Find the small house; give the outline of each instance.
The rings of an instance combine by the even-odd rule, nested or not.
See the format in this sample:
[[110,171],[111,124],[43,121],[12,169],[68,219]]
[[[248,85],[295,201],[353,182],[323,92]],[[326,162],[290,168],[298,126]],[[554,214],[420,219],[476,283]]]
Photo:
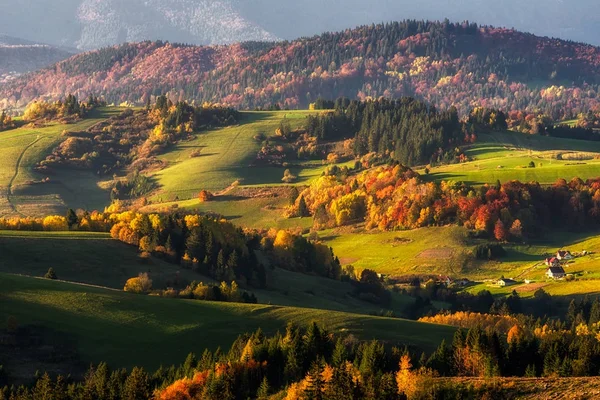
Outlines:
[[553,279],[560,279],[564,278],[566,274],[564,269],[560,266],[552,266],[547,269],[546,274],[547,277]]
[[552,258],[546,258],[545,260],[545,264],[550,267],[560,265],[559,259],[555,257],[550,257]]
[[497,285],[502,287],[514,285],[517,283],[515,280],[503,278],[497,281]]
[[559,250],[557,253],[556,258],[559,260],[570,260],[574,258],[572,254],[569,251],[565,250]]

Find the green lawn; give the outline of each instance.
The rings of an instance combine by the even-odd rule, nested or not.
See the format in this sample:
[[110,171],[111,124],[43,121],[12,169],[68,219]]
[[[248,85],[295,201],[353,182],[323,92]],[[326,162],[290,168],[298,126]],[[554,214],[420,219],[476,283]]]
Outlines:
[[[424,177],[429,180],[462,181],[473,184],[495,183],[498,179],[502,182],[513,180],[519,180],[525,182],[537,181],[543,184],[555,183],[557,179],[562,178],[569,180],[574,177],[579,177],[583,179],[600,177],[600,162],[597,158],[600,154],[600,142],[595,142],[530,135],[514,132],[481,134],[476,144],[466,147],[465,152],[474,161],[460,164],[447,165],[431,168],[430,173]],[[566,160],[576,154],[584,156],[585,160]],[[535,164],[535,168],[527,167],[532,160]],[[418,171],[423,174],[423,169]]]
[[398,319],[385,318],[322,310],[264,305],[251,305],[170,299],[137,295],[116,291],[67,283],[4,274],[0,274],[0,319],[5,320],[9,316],[15,316],[20,324],[42,324],[60,332],[68,333],[76,341],[84,362],[97,362],[104,360],[114,366],[142,365],[148,368],[156,368],[161,364],[181,363],[189,352],[201,353],[204,348],[228,347],[239,334],[260,328],[271,334],[278,330],[282,330],[288,322],[304,324],[316,321],[335,333],[352,334],[361,339],[367,340],[375,338],[392,343],[412,345],[431,351],[444,339],[450,340],[455,328]]

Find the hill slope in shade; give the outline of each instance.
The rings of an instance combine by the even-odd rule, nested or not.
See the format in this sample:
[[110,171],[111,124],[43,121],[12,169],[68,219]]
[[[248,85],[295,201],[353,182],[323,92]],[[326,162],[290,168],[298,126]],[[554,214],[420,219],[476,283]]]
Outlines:
[[18,74],[38,70],[70,57],[75,52],[43,44],[40,44],[26,40],[12,37],[4,35],[0,35],[0,83],[3,75],[14,74]]
[[141,365],[150,369],[181,362],[190,351],[200,355],[205,348],[215,349],[219,346],[226,347],[240,334],[260,328],[269,334],[284,330],[288,321],[303,325],[316,321],[333,332],[353,334],[361,340],[379,339],[392,343],[406,344],[433,351],[443,339],[450,340],[456,328],[399,319],[375,317],[339,312],[289,307],[168,299],[149,296],[134,295],[118,291],[12,275],[0,274],[0,292],[3,306],[0,310],[0,318],[5,319],[10,315],[16,316],[20,324],[38,324],[69,334],[77,344],[84,362],[98,362],[103,360],[114,366],[126,366]]
[[320,96],[330,98],[345,96],[352,98],[415,96],[423,98],[441,108],[455,106],[464,113],[476,104],[510,110],[541,110],[559,119],[600,106],[597,95],[600,82],[600,48],[536,36],[508,29],[482,28],[474,24],[429,23],[406,21],[387,25],[365,26],[337,33],[272,44],[251,43],[208,47],[176,45],[160,42],[145,42],[118,46],[75,56],[48,69],[0,86],[0,107],[21,106],[36,98],[55,98],[64,96],[66,88],[83,98],[89,94],[103,95],[110,102],[144,103],[150,96],[168,92],[172,100],[187,99],[224,103],[241,108],[252,108],[276,103],[293,108],[305,106]]

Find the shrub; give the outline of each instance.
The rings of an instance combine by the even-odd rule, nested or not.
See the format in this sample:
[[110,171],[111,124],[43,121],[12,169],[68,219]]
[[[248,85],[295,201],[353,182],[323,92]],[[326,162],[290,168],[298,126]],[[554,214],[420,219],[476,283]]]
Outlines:
[[124,287],[124,291],[129,292],[141,294],[142,293],[148,293],[152,288],[152,281],[149,277],[147,273],[140,273],[138,277],[128,279]]
[[58,279],[56,274],[53,268],[51,267],[50,267],[44,277],[47,279],[55,280]]

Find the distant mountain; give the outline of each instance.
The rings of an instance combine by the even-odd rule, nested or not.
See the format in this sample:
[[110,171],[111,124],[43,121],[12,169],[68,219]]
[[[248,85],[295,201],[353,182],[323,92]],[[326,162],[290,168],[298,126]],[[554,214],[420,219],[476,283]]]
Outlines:
[[111,45],[148,40],[162,40],[194,44],[221,44],[252,40],[270,41],[279,38],[288,40],[375,22],[384,22],[403,19],[473,21],[483,24],[511,27],[544,36],[556,37],[600,45],[600,3],[596,0],[505,0],[501,1],[483,0],[326,0],[88,0],[19,0],[17,8],[13,0],[0,0],[0,28],[3,32],[37,42],[41,41],[56,45],[89,50]]
[[75,53],[71,51],[54,47],[4,35],[0,35],[0,82],[8,76],[38,70],[70,57]]
[[453,105],[463,113],[478,105],[510,110],[539,110],[561,117],[600,107],[600,47],[544,38],[508,29],[478,27],[474,24],[430,23],[415,20],[383,25],[371,25],[294,41],[267,44],[255,42],[225,46],[192,46],[153,42],[128,44],[77,55],[52,67],[0,86],[0,106],[21,106],[36,98],[58,98],[71,91],[81,97],[91,94],[102,95],[110,102],[119,103],[125,101],[142,104],[150,97],[167,92],[173,100],[184,99],[225,103],[240,108],[264,107],[274,103],[293,108],[306,106],[320,96],[331,99],[341,96],[353,98],[416,96],[445,109]]

